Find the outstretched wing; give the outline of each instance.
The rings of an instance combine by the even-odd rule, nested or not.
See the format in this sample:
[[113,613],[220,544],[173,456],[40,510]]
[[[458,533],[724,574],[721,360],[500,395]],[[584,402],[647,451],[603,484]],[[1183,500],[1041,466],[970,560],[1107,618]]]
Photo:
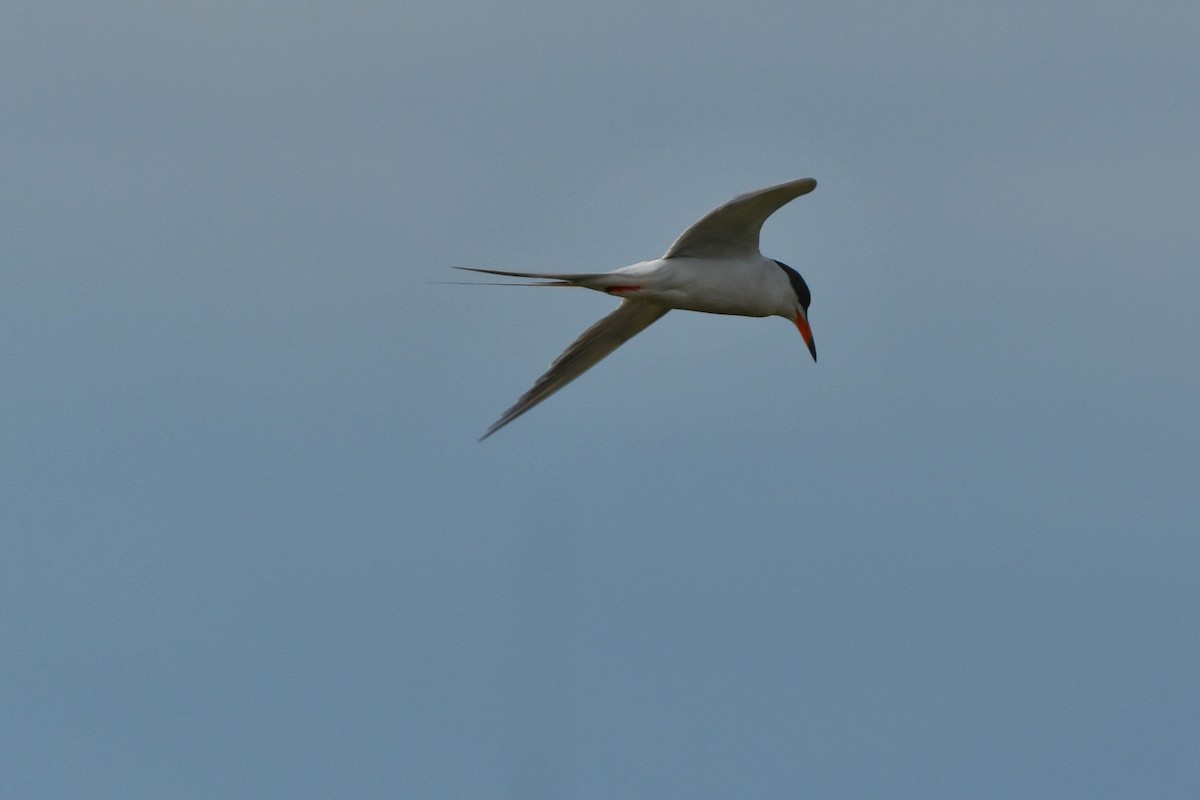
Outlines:
[[571,382],[665,314],[670,309],[655,304],[634,300],[625,300],[617,309],[590,327],[555,360],[545,374],[538,378],[532,388],[528,391],[494,423],[487,430],[480,440],[482,441]]
[[759,235],[763,224],[770,215],[790,201],[813,190],[817,182],[811,178],[803,178],[741,195],[709,213],[685,230],[670,247],[663,258],[687,257],[708,258],[753,255],[759,253]]

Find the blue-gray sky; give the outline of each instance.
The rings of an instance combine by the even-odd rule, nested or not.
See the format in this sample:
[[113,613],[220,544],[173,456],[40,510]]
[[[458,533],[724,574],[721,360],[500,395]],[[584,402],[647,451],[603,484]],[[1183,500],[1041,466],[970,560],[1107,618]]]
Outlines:
[[[0,796],[18,798],[1197,797],[1200,793],[1200,156],[1200,15],[1194,3],[606,3],[118,3],[10,2],[0,26],[0,410],[0,717]],[[768,221],[763,249],[807,276],[820,364],[786,322],[673,313],[552,399],[481,445],[475,439],[573,337],[614,304],[595,293],[439,285],[453,265],[597,272],[658,255],[694,219],[736,193],[809,174],[821,184]]]

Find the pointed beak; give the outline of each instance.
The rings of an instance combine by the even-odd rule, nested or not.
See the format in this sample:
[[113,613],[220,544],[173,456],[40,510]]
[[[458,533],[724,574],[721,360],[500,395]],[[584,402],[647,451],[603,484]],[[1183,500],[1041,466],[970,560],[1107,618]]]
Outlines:
[[817,357],[812,331],[807,319],[804,311],[802,310],[797,313],[795,320],[796,326],[804,339],[807,346],[815,362]]

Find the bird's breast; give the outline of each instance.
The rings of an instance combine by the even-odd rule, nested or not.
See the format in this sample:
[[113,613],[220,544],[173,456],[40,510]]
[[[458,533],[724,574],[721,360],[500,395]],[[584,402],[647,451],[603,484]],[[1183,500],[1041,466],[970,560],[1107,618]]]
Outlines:
[[639,272],[645,279],[640,296],[671,308],[701,312],[759,317],[780,313],[777,289],[772,281],[772,271],[753,261],[738,261],[719,259],[671,258],[633,266],[643,268],[635,271],[630,268],[630,277]]

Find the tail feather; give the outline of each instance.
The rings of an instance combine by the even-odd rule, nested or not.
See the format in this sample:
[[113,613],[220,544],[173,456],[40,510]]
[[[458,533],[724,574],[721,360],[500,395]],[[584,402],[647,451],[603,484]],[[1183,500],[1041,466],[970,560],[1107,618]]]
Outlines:
[[452,267],[455,269],[483,274],[517,278],[523,278],[541,281],[540,283],[522,284],[516,285],[549,286],[586,286],[587,282],[600,277],[606,273],[538,273],[500,270],[466,267]]

